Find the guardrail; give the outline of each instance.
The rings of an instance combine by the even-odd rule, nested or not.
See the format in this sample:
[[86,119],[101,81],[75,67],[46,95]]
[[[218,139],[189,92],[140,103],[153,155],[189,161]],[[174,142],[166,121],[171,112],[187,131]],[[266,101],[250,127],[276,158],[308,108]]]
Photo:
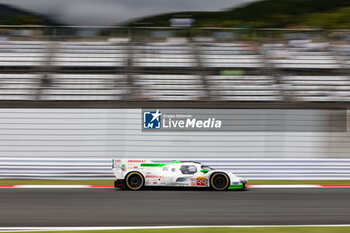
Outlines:
[[[291,179],[296,180],[346,180],[350,179],[350,159],[242,159],[197,159],[183,158],[182,160],[193,160],[198,161],[217,169],[227,170],[246,178],[251,179],[261,179],[272,180],[276,179],[283,180]],[[12,158],[8,157],[6,158],[0,158],[0,179],[74,179],[78,180],[95,179],[113,179],[113,175],[111,169],[111,159],[107,158],[46,158]],[[156,159],[155,162],[167,162],[171,160],[162,160]]]

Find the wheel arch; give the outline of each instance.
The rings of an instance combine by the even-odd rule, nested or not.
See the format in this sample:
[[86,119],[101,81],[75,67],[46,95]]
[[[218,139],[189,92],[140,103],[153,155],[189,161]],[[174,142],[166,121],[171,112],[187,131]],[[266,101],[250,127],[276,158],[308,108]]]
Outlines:
[[145,179],[144,175],[141,173],[143,172],[141,172],[137,170],[131,170],[133,171],[129,171],[124,175],[124,179],[126,179],[127,176],[131,173],[135,172],[140,174],[141,175],[142,175],[143,179]]

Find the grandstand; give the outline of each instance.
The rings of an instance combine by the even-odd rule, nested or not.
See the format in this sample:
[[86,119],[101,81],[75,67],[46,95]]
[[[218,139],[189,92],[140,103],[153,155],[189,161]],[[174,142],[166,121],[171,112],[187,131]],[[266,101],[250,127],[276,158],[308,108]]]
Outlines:
[[9,37],[0,41],[0,101],[154,101],[205,101],[244,102],[337,102],[350,101],[350,78],[347,73],[350,67],[350,44],[346,41],[340,44],[329,41],[314,41],[310,39],[278,40],[262,41],[233,38],[229,40],[221,40],[213,38],[202,39],[178,37],[169,37],[152,41],[152,37],[144,41],[125,37],[98,37],[94,38],[58,37],[44,37],[37,38]]
[[64,69],[68,68],[83,69],[88,69],[92,67],[103,69],[117,67],[122,67],[126,65],[127,52],[127,48],[124,44],[120,44],[122,45],[105,42],[68,42],[54,43],[53,46],[55,50],[52,56],[51,66]]

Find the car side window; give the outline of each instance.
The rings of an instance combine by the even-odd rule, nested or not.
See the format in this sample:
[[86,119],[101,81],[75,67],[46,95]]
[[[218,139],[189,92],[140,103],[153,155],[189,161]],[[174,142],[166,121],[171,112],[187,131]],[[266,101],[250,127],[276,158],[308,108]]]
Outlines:
[[197,172],[197,170],[196,166],[190,165],[182,165],[180,169],[183,175],[184,174],[193,174]]

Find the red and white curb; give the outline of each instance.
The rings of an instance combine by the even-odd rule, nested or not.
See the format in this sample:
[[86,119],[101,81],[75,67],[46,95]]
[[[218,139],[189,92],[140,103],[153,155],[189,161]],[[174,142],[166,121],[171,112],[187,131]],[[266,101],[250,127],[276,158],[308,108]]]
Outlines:
[[59,188],[114,188],[114,185],[0,185],[0,188],[56,188],[54,189]]
[[[52,188],[56,188],[54,189],[61,188],[114,188],[114,186],[112,185],[0,185],[0,188],[48,188],[46,189]],[[249,185],[246,187],[255,189],[258,188],[275,188],[279,189],[288,188],[350,188],[350,185]]]

